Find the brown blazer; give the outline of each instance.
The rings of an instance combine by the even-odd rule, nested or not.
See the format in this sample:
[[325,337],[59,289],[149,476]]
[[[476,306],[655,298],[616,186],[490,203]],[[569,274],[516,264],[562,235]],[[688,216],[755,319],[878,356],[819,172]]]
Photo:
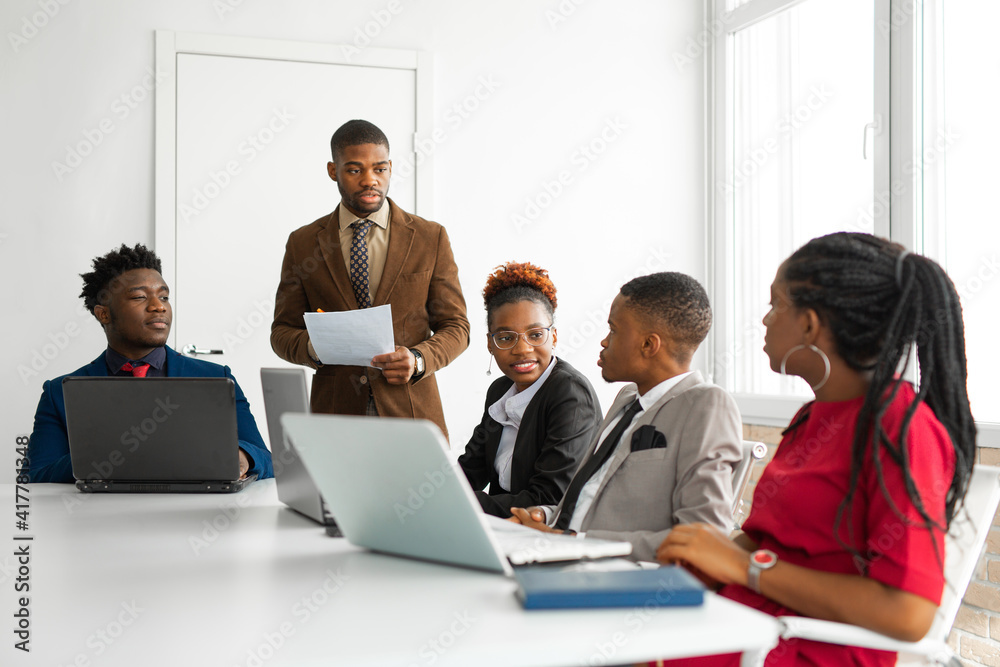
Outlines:
[[380,416],[430,419],[448,436],[434,373],[451,362],[468,347],[470,326],[449,239],[443,226],[403,211],[390,199],[390,234],[385,268],[371,306],[391,304],[395,343],[421,352],[425,361],[425,373],[418,381],[400,385],[388,385],[378,369],[353,366],[316,366],[307,353],[308,336],[302,314],[320,309],[329,312],[350,310],[358,307],[344,259],[339,233],[339,209],[291,233],[286,244],[271,333],[271,345],[277,355],[292,363],[318,368],[312,383],[311,409],[318,413],[365,415],[370,389]]

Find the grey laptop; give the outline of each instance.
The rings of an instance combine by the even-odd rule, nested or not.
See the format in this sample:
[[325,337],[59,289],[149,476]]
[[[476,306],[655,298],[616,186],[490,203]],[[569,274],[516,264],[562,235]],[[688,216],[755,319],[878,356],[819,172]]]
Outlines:
[[379,552],[509,574],[513,564],[619,556],[631,553],[631,543],[543,533],[484,514],[460,468],[446,455],[447,444],[438,428],[430,421],[393,418],[287,414],[282,417],[285,437],[293,444],[333,512],[345,537],[352,543]]
[[227,493],[238,491],[255,479],[255,475],[240,480],[238,434],[234,382],[228,378],[171,378],[67,377],[62,381],[71,463],[77,487],[84,492],[204,492]]
[[329,526],[336,525],[320,493],[294,448],[285,438],[280,417],[287,413],[309,413],[309,403],[305,369],[279,368],[260,368],[261,380],[266,418],[279,500],[292,509],[317,522]]

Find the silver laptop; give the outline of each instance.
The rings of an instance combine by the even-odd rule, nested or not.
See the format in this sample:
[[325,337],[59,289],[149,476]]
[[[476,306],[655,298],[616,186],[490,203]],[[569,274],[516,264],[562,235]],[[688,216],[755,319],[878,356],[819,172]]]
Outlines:
[[257,477],[240,479],[238,433],[234,381],[228,378],[144,378],[75,376],[62,381],[71,464],[77,487],[83,492],[152,492],[156,493],[201,492],[228,493],[238,491]]
[[292,509],[317,522],[329,526],[336,524],[314,482],[293,447],[285,439],[280,417],[287,413],[310,413],[305,370],[300,368],[261,368],[261,382],[268,432],[272,454],[278,497],[280,501]]
[[281,418],[286,439],[295,447],[336,517],[342,532],[351,543],[380,552],[510,574],[512,564],[621,556],[631,553],[630,543],[544,533],[508,522],[498,524],[505,530],[490,529],[490,516],[484,514],[460,468],[446,454],[447,445],[439,429],[430,421],[393,418],[287,414]]

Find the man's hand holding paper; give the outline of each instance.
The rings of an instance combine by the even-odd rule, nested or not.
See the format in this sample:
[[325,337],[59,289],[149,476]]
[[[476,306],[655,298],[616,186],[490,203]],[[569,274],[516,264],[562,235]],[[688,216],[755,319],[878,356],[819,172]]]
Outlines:
[[[398,348],[394,343],[391,310],[390,304],[377,307],[336,312],[305,313],[304,318],[310,341],[320,361],[326,365],[347,365],[380,367],[384,371],[391,370],[394,376],[385,375],[391,384],[401,384],[409,380],[413,365],[412,354],[405,348]],[[399,373],[400,351],[409,356],[409,372],[406,379],[393,382]]]

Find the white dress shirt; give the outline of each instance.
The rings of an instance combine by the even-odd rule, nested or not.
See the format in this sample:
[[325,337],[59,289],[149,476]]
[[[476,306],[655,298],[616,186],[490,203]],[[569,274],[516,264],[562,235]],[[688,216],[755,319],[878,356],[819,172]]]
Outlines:
[[515,442],[523,414],[534,395],[550,375],[556,364],[556,357],[553,356],[548,366],[539,378],[526,389],[519,392],[515,383],[507,392],[488,409],[489,416],[504,427],[503,429],[494,463],[495,469],[499,477],[499,483],[504,491],[510,492],[511,464]]
[[[582,488],[568,527],[571,530],[579,531],[584,520],[603,481],[607,474],[614,456],[612,456],[598,469]],[[631,436],[641,415],[666,395],[674,386],[692,372],[688,371],[668,379],[653,387],[643,395],[639,397],[640,409],[624,432],[619,442],[619,446],[631,447]],[[594,451],[598,451],[605,438],[615,427],[622,417],[629,405],[625,405],[619,412],[608,424],[599,437],[597,446]]]

